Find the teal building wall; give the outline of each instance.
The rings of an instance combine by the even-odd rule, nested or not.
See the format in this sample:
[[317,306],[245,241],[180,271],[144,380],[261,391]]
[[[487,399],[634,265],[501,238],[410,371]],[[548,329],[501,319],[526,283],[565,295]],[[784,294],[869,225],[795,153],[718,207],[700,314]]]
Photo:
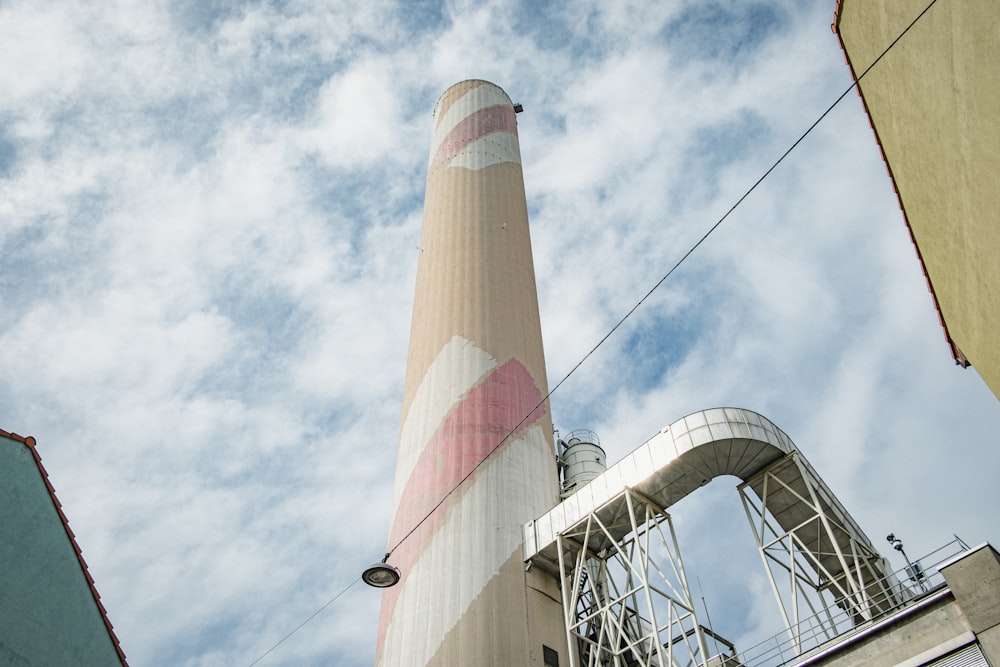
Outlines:
[[124,665],[125,661],[79,556],[49,489],[46,478],[33,450],[33,441],[23,441],[0,435],[0,665],[23,666],[85,666]]

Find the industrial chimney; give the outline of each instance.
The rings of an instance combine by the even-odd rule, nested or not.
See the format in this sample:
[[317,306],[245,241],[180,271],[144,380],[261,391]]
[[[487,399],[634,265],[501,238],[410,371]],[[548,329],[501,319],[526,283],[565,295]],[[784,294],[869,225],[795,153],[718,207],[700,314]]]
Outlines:
[[548,404],[543,402],[547,387],[514,104],[502,89],[486,81],[470,80],[449,87],[435,107],[394,491],[394,513],[389,543],[392,564],[400,570],[401,581],[383,592],[377,664],[386,666],[415,665],[484,666],[557,664],[566,642],[558,586],[551,578],[524,569],[521,526],[555,506],[560,496]]

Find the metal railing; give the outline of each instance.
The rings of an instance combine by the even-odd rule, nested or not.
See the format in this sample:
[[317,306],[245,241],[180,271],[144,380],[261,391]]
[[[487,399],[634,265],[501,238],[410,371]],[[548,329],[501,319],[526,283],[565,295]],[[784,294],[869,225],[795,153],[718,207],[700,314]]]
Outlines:
[[824,612],[805,619],[793,628],[785,630],[737,655],[737,659],[743,667],[775,667],[805,657],[825,645],[835,641],[840,642],[911,606],[929,594],[945,585],[944,577],[937,569],[939,564],[969,549],[968,545],[957,538],[918,560],[911,567],[903,568],[884,580],[882,599],[872,599],[871,610],[882,610],[869,620],[857,622],[850,612],[851,605],[839,600]]

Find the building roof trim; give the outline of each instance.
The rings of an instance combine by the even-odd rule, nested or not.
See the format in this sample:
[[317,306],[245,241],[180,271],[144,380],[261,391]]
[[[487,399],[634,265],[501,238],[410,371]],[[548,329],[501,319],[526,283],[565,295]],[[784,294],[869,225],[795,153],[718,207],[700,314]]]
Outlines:
[[128,667],[128,663],[112,624],[105,609],[79,545],[71,528],[46,471],[36,447],[36,439],[30,435],[26,437],[0,429],[0,436],[20,443],[27,447],[31,453],[65,531],[74,551],[109,636],[123,666]]
[[836,35],[846,61],[850,69],[852,78],[872,130],[895,193],[904,221],[923,273],[946,340],[956,363],[964,368],[970,367],[970,363],[952,338],[927,267],[913,231],[906,208],[900,193],[896,178],[886,154],[880,135],[875,125],[863,90],[858,79],[858,72],[848,52],[840,31],[840,23],[845,0],[837,0],[834,12],[834,20],[830,28]]
[[952,565],[984,549],[990,549],[996,551],[989,542],[983,542],[976,546],[969,548],[950,557],[935,566],[939,571]]

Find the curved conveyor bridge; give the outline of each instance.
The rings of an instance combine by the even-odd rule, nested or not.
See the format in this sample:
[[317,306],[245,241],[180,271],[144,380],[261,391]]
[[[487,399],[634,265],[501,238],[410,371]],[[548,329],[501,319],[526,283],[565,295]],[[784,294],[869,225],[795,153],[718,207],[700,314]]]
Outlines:
[[[524,557],[527,565],[541,568],[560,578],[569,638],[575,664],[634,664],[672,665],[676,653],[687,645],[699,664],[706,661],[704,636],[697,621],[667,510],[678,501],[720,475],[733,475],[740,479],[739,491],[790,636],[799,650],[800,623],[805,617],[826,619],[828,636],[838,634],[845,619],[855,625],[877,617],[897,604],[888,564],[785,433],[763,416],[737,407],[698,411],[671,424],[550,511],[524,526]],[[670,567],[663,565],[664,546],[656,553],[649,538],[661,535]],[[669,541],[661,528],[669,526]]]

